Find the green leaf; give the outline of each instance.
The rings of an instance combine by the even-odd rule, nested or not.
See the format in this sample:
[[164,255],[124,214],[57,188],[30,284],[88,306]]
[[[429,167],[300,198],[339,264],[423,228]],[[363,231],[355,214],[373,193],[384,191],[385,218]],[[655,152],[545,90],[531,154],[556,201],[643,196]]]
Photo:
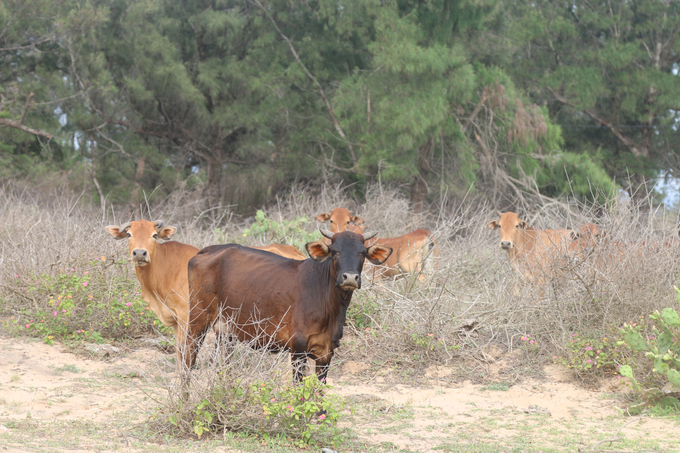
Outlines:
[[658,337],[657,343],[660,355],[661,354],[665,354],[669,349],[672,344],[672,336],[664,332],[665,333],[661,333]]
[[677,388],[680,388],[680,374],[677,370],[673,369],[669,369],[667,373],[667,377],[668,377],[670,383]]
[[645,341],[639,332],[631,331],[625,332],[624,339],[625,343],[633,349],[633,350],[642,351],[647,349],[647,345]]
[[680,317],[674,309],[670,308],[666,308],[661,311],[661,317],[669,326],[674,327],[680,327]]
[[633,374],[632,369],[629,365],[622,365],[619,370],[619,373],[624,377],[633,378]]

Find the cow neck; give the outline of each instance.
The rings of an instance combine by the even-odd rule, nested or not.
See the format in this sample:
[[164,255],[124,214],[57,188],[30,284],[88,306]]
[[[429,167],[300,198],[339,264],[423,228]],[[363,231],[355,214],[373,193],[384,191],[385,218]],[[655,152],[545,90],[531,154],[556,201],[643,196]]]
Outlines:
[[322,301],[325,314],[332,316],[338,316],[340,311],[340,307],[347,308],[351,300],[353,291],[344,290],[335,284],[337,277],[337,270],[333,259],[327,259],[322,262],[313,261],[313,270],[312,274],[321,273],[321,278],[316,281],[326,281],[330,283],[330,286],[323,285],[319,288],[324,294],[318,299]]
[[519,230],[518,240],[515,241],[515,246],[510,251],[511,259],[514,260],[520,253],[524,253],[528,252],[531,247],[532,243],[532,239],[536,234],[536,230],[531,227],[527,227],[527,228]]

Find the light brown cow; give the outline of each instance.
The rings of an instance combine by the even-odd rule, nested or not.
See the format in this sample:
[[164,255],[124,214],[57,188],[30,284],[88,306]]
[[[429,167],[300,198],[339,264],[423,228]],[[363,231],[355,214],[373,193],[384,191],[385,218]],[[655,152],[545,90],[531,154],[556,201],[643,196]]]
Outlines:
[[500,248],[507,252],[514,269],[522,275],[529,281],[540,284],[544,281],[545,277],[553,272],[553,265],[556,259],[560,259],[572,255],[574,248],[573,244],[579,237],[579,233],[569,229],[536,229],[531,227],[514,212],[500,213],[500,219],[489,222],[487,226],[491,229],[498,229],[500,233]]
[[[412,232],[393,238],[377,238],[367,241],[366,245],[369,246],[377,244],[391,247],[394,251],[381,267],[366,265],[366,270],[372,270],[375,278],[389,278],[423,272],[427,263],[436,263],[439,257],[438,249],[430,231],[422,229],[418,229]],[[344,208],[334,208],[330,214],[318,214],[315,219],[321,222],[330,221],[330,231],[334,233],[345,231],[350,231],[362,234],[364,221],[360,216],[351,215],[350,211]]]
[[141,286],[142,298],[163,324],[173,329],[177,346],[183,345],[188,315],[187,303],[189,296],[188,276],[187,272],[189,260],[197,254],[199,249],[194,246],[173,241],[161,243],[160,240],[169,240],[177,230],[174,226],[164,226],[162,221],[139,220],[119,225],[106,226],[107,232],[117,240],[128,239],[129,259],[135,266],[135,271]]
[[300,260],[304,260],[308,257],[294,246],[290,245],[278,244],[272,244],[264,246],[253,246],[249,248],[267,251],[290,259]]
[[[330,231],[334,233],[345,231],[350,231],[359,234],[364,234],[364,229],[363,227],[364,221],[361,217],[351,214],[349,210],[345,208],[334,208],[331,212],[331,214],[323,213],[316,216],[315,219],[320,222],[330,222]],[[330,245],[330,239],[324,237],[323,240],[325,244]]]
[[[188,263],[200,250],[194,246],[173,241],[162,243],[157,241],[170,239],[175,233],[177,229],[171,226],[164,227],[161,221],[140,220],[126,223],[120,226],[114,224],[105,228],[116,240],[128,239],[130,259],[135,265],[135,270],[142,289],[142,298],[165,326],[172,328],[178,346],[183,344],[188,316],[189,285],[188,280]],[[255,247],[290,259],[303,260],[307,258],[294,246],[276,244]]]

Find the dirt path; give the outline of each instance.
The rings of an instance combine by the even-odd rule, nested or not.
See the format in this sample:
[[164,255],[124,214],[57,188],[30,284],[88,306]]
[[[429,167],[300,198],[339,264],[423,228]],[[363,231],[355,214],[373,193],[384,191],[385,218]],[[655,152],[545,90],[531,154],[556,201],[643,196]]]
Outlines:
[[[353,438],[350,451],[478,452],[495,451],[587,451],[605,439],[620,439],[612,443],[602,443],[596,450],[677,452],[678,419],[647,417],[635,420],[622,415],[612,394],[616,387],[597,392],[585,390],[568,381],[558,368],[548,368],[549,379],[544,381],[529,380],[510,387],[466,383],[455,385],[444,381],[450,369],[430,369],[423,380],[412,385],[392,384],[368,377],[359,363],[349,361],[339,366],[333,382],[337,393],[343,396],[354,413],[344,418]],[[149,441],[154,435],[140,436],[146,421],[158,405],[153,402],[160,389],[152,383],[159,377],[172,378],[174,370],[166,354],[157,349],[143,348],[111,355],[107,358],[89,359],[67,352],[62,345],[51,346],[18,338],[0,338],[0,445],[7,451],[188,451],[257,451],[258,441],[218,440],[207,442],[170,439]]]

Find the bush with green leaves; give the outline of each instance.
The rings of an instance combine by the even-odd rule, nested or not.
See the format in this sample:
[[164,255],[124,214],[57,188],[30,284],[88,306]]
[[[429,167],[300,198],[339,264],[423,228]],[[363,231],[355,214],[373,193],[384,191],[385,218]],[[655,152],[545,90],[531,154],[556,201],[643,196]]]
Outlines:
[[54,339],[82,340],[99,343],[107,339],[118,339],[136,337],[159,330],[169,333],[142,299],[137,279],[126,271],[124,261],[117,262],[97,257],[89,263],[77,267],[56,270],[54,274],[30,275],[23,276],[16,274],[12,283],[13,292],[25,303],[19,304],[6,300],[3,305],[14,315],[3,323],[8,332],[41,338],[46,344],[53,344]]
[[[290,365],[287,353],[269,354],[254,348],[269,340],[261,338],[243,343],[232,339],[219,342],[215,348],[203,348],[197,359],[198,367],[192,370],[189,391],[178,389],[174,382],[167,382],[168,398],[157,414],[155,430],[164,431],[171,435],[195,435],[200,438],[206,435],[231,431],[255,434],[267,439],[272,436],[286,436],[300,445],[319,443],[341,443],[342,430],[337,426],[345,402],[332,392],[332,387],[321,383],[315,374],[305,377],[299,385],[292,382]],[[231,320],[225,320],[227,326]]]
[[309,232],[302,227],[310,222],[306,216],[295,216],[295,220],[287,220],[282,218],[278,221],[268,219],[264,211],[258,210],[255,217],[255,220],[247,229],[243,230],[243,238],[263,244],[276,243],[292,245],[303,251],[306,243],[320,240],[318,232]]
[[[623,328],[623,339],[619,343],[634,351],[641,353],[652,362],[652,372],[661,378],[661,388],[655,387],[653,383],[640,383],[634,376],[634,369],[629,365],[622,365],[619,370],[622,376],[629,378],[633,388],[641,393],[644,404],[660,403],[665,405],[671,404],[680,408],[680,401],[674,396],[680,394],[680,317],[675,309],[668,307],[660,311],[656,311],[648,317],[653,321],[651,332],[641,324],[625,324]],[[678,301],[680,304],[680,290],[676,289]]]
[[618,342],[620,335],[617,328],[611,327],[604,332],[587,334],[573,333],[565,346],[566,354],[553,357],[553,361],[560,364],[573,371],[582,378],[594,376],[602,376],[607,372],[613,372],[619,365],[627,360],[624,352]]

